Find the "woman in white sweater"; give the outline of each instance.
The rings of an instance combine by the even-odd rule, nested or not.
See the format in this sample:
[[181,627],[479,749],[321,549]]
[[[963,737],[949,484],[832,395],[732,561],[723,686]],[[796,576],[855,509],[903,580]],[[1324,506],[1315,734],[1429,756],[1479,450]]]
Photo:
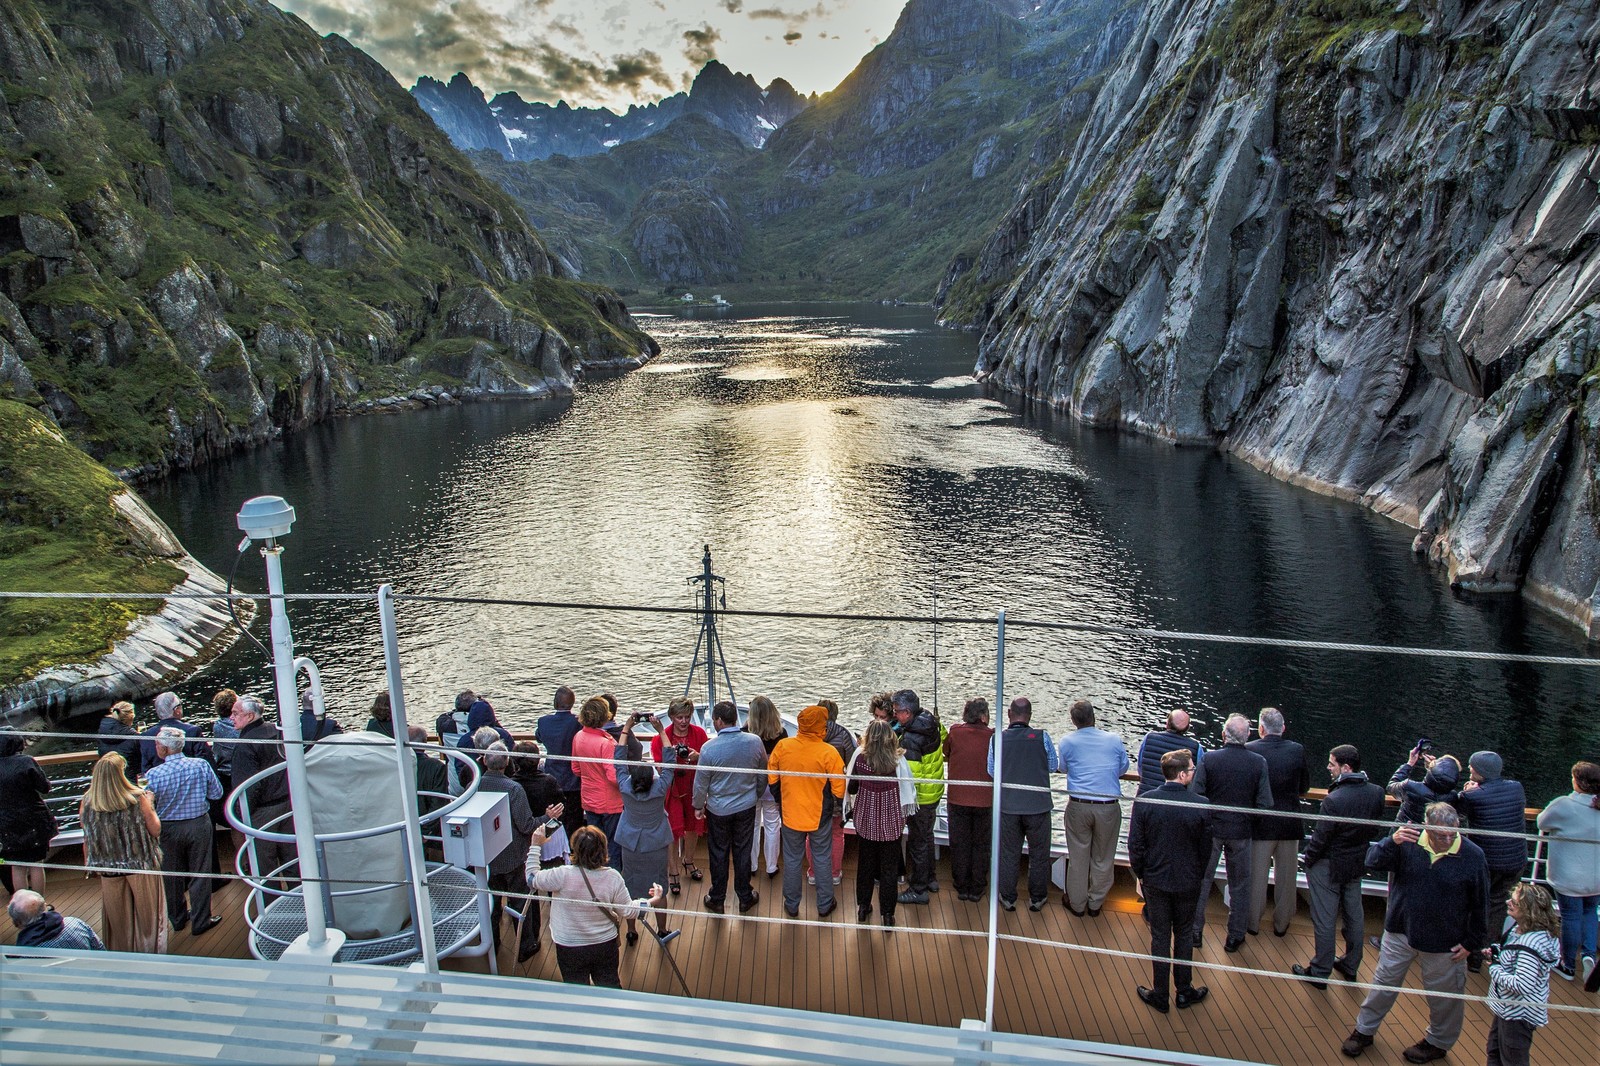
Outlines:
[[[648,899],[631,899],[621,873],[609,866],[608,842],[603,830],[587,825],[571,835],[571,864],[538,871],[532,882],[533,891],[554,896],[550,909],[551,937],[556,946],[558,965],[564,982],[620,987],[618,935],[622,919],[635,919],[645,907],[657,906],[665,895],[659,882],[651,885]],[[546,832],[542,824],[532,835],[532,846],[542,848]]]
[[1555,893],[1561,920],[1561,961],[1556,971],[1567,980],[1575,978],[1581,966],[1585,979],[1594,968],[1600,922],[1600,844],[1584,842],[1600,840],[1600,764],[1579,761],[1572,769],[1573,792],[1550,803],[1537,818],[1538,829],[1547,837],[1548,866],[1546,877]]

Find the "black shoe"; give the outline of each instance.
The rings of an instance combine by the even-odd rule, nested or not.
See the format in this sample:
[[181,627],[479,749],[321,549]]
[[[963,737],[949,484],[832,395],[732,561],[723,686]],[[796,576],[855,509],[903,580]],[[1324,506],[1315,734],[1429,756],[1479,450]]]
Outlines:
[[1047,902],[1046,899],[1038,899],[1036,900],[1030,900],[1029,906],[1029,910],[1033,912],[1038,912],[1042,911]]
[[1101,916],[1103,907],[1095,907],[1091,906],[1086,909],[1086,912],[1089,917],[1094,918]]
[[658,935],[657,940],[662,946],[666,946],[681,935],[681,930],[674,929]]
[[896,923],[895,917],[892,915],[884,915],[881,920],[883,927],[888,928],[895,927]]
[[864,922],[868,920],[872,913],[872,909],[870,905],[859,905],[857,911],[857,918],[858,922]]
[[1169,1013],[1169,1005],[1167,997],[1156,992],[1152,989],[1144,986],[1138,986],[1136,991],[1139,999],[1147,1005],[1163,1014]]
[[1402,1054],[1407,1062],[1422,1064],[1444,1058],[1447,1054],[1447,1049],[1436,1046],[1423,1037],[1414,1045],[1405,1049]]
[[186,928],[190,916],[186,913],[180,915],[175,918],[171,919],[171,924],[174,931],[180,931]]
[[1192,936],[1192,949],[1198,951],[1203,947],[1203,934],[1200,932],[1194,932]]
[[519,947],[517,955],[517,963],[525,963],[540,951],[542,946],[540,940],[524,941]]
[[191,929],[191,935],[196,937],[204,935],[222,923],[223,920],[221,916],[213,915],[204,921],[197,924]]
[[780,871],[775,869],[767,872],[767,876],[769,880],[778,877]]
[[1087,912],[1073,907],[1066,897],[1063,895],[1063,904],[1075,917],[1085,917]]
[[1348,966],[1345,957],[1342,956],[1335,959],[1332,969],[1334,973],[1346,980],[1353,981],[1359,980],[1358,968]]
[[760,897],[758,891],[751,889],[751,899],[747,902],[741,902],[738,909],[740,914],[744,914],[758,905]]
[[636,945],[639,939],[639,933],[635,930],[626,933],[625,942],[629,947]]
[[1208,996],[1209,990],[1207,986],[1193,986],[1189,988],[1178,990],[1175,997],[1176,1005],[1181,1009],[1187,1009],[1201,1002]]
[[1320,975],[1313,972],[1304,966],[1296,964],[1291,967],[1291,972],[1298,976],[1312,979],[1305,982],[1311,988],[1325,991],[1327,987],[1326,975]]
[[837,902],[835,899],[824,906],[819,906],[817,914],[819,919],[826,918],[834,912],[837,908]]
[[1274,929],[1274,937],[1283,938],[1288,935],[1289,929],[1287,928],[1280,930]]
[[787,916],[791,918],[799,918],[799,906],[791,907],[785,903],[784,909]]
[[1358,1030],[1352,1030],[1351,1034],[1346,1039],[1341,1046],[1341,1051],[1346,1057],[1357,1058],[1368,1048],[1373,1044],[1374,1040],[1373,1036],[1362,1033]]
[[916,892],[908,890],[898,894],[897,903],[904,905],[927,905],[929,902],[929,897],[927,892]]
[[941,890],[939,884],[936,880],[930,882],[927,888],[927,893],[936,894]]
[[[702,903],[706,910],[714,913],[721,914],[725,912],[725,907],[723,902],[715,901],[709,893],[703,897]],[[747,909],[741,905],[741,912]]]
[[1236,953],[1242,948],[1244,941],[1244,937],[1230,937],[1225,941],[1224,948],[1227,953]]
[[1467,968],[1469,972],[1476,973],[1481,972],[1483,961],[1482,956],[1475,953],[1470,955],[1467,961]]
[[1008,912],[1014,912],[1016,908],[1016,904],[1014,900],[1007,900],[1002,898],[999,902],[1002,909]]

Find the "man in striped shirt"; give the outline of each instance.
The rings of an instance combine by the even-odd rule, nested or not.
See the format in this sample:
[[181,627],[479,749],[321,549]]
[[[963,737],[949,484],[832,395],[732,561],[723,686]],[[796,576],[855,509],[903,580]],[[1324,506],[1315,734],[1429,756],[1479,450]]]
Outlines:
[[210,911],[211,882],[212,832],[209,803],[222,797],[222,787],[212,767],[205,760],[184,755],[185,734],[178,728],[164,728],[157,734],[156,748],[163,761],[147,773],[147,781],[161,824],[160,838],[168,914],[175,931],[190,926],[192,936],[204,935],[222,921]]

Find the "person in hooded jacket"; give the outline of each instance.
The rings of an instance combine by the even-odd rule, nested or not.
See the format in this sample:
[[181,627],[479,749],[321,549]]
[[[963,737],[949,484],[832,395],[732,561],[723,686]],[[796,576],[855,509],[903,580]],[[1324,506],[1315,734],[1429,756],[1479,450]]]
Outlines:
[[[832,856],[832,821],[834,808],[842,803],[845,793],[844,764],[836,748],[826,741],[828,713],[825,707],[815,705],[804,708],[798,718],[799,735],[778,741],[769,758],[769,784],[781,783],[781,843],[785,910],[789,917],[798,917],[803,884],[801,870],[808,840],[819,869],[831,869]],[[816,879],[817,917],[824,918],[833,912],[837,902],[830,877]],[[779,776],[785,774],[811,774],[819,776]]]
[[18,931],[17,946],[84,950],[107,950],[91,927],[81,919],[61,915],[39,893],[25,889],[17,892],[8,904],[8,916]]
[[[1434,756],[1423,752],[1420,743],[1410,754],[1407,761],[1401,764],[1390,778],[1387,793],[1400,801],[1400,810],[1396,820],[1401,823],[1422,823],[1427,805],[1436,802],[1444,802],[1456,807],[1460,794],[1457,788],[1460,777],[1460,761],[1452,755]],[[1414,780],[1414,772],[1419,763],[1423,769],[1425,777],[1420,781]]]
[[907,821],[907,888],[897,901],[902,904],[928,904],[928,894],[939,891],[934,854],[934,832],[938,805],[944,794],[944,727],[932,713],[921,707],[919,698],[913,690],[903,689],[894,694],[895,729],[903,752],[916,783],[918,810]]
[[1486,949],[1483,955],[1489,959],[1489,999],[1493,1017],[1486,1047],[1488,1066],[1528,1066],[1534,1030],[1548,1023],[1549,976],[1561,955],[1556,939],[1562,926],[1549,892],[1542,886],[1530,883],[1517,885],[1507,902],[1507,911],[1514,923],[1509,939],[1497,948]]
[[[514,747],[515,741],[511,734],[501,726],[492,707],[487,701],[479,699],[472,704],[468,712],[466,732],[455,742],[459,751],[470,752],[481,745],[476,744],[475,735],[480,729],[488,728],[493,730],[509,752]],[[461,780],[459,763],[453,759],[448,762],[452,795],[460,795],[465,787],[465,782]]]

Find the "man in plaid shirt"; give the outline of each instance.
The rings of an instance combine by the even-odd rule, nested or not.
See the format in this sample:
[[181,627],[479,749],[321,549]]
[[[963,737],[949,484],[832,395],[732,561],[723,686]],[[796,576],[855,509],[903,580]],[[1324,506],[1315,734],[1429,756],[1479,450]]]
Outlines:
[[157,734],[156,748],[163,761],[148,771],[146,778],[161,824],[160,838],[168,914],[175,931],[189,925],[193,936],[201,936],[223,920],[210,912],[211,886],[209,876],[213,844],[209,802],[222,798],[221,784],[208,761],[184,755],[185,734],[178,728],[164,728]]

